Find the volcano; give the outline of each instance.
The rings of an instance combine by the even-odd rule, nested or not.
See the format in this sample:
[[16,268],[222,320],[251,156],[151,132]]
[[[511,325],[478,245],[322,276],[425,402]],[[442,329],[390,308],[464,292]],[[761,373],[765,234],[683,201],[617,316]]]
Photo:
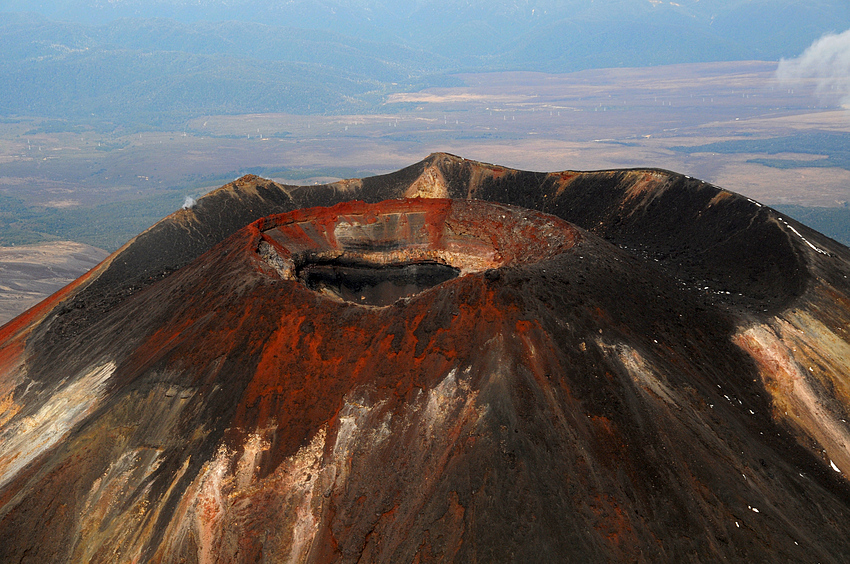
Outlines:
[[250,175],[228,184],[148,229],[83,277],[0,329],[0,560],[7,562],[617,562],[746,561],[845,562],[850,551],[850,299],[850,250],[761,204],[696,179],[663,170],[534,173],[439,154],[392,174],[311,187],[286,186]]

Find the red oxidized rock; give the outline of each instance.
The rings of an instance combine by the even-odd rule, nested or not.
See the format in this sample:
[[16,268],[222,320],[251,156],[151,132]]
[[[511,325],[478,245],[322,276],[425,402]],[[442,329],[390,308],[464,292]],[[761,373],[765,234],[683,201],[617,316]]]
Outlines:
[[[682,560],[839,561],[850,548],[845,529],[850,500],[847,426],[848,362],[847,249],[734,194],[664,171],[534,174],[438,155],[395,174],[336,186],[286,189],[254,177],[232,184],[156,225],[80,281],[0,330],[0,560],[45,562],[173,562],[678,561]],[[412,193],[499,200],[396,199]]]

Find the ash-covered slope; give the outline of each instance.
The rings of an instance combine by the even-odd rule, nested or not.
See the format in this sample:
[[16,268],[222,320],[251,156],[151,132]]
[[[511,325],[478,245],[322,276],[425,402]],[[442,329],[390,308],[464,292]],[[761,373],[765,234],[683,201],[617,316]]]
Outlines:
[[690,178],[655,169],[566,174],[520,172],[440,154],[391,175],[316,187],[288,187],[246,176],[155,225],[74,285],[0,329],[0,558],[14,562],[222,561],[369,562],[478,561],[844,561],[850,549],[845,527],[850,513],[848,270],[848,249],[754,202]]

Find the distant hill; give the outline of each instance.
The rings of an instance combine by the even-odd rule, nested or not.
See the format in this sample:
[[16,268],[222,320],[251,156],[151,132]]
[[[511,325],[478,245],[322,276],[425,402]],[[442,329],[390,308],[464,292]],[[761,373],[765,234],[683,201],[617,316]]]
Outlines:
[[34,115],[85,121],[109,120],[126,126],[137,124],[172,127],[190,117],[208,113],[219,114],[284,111],[294,113],[357,112],[380,102],[392,83],[402,83],[405,88],[416,87],[416,81],[439,68],[440,58],[399,46],[388,46],[333,34],[234,22],[187,25],[166,19],[120,20],[104,26],[55,22],[33,14],[11,14],[0,26],[0,80],[4,85],[4,94],[0,99],[0,115]]
[[471,1],[461,6],[442,0],[421,0],[397,4],[378,0],[210,1],[191,2],[182,0],[104,2],[100,0],[8,1],[0,26],[0,77],[6,89],[0,100],[0,116],[29,115],[167,125],[201,114],[281,111],[299,113],[354,112],[377,106],[388,92],[451,83],[447,75],[462,71],[519,70],[566,72],[589,68],[660,65],[673,63],[794,57],[821,35],[850,28],[850,5],[840,0],[822,0],[804,3],[788,0],[682,0],[677,3],[645,0],[501,2]]
[[526,55],[518,62],[541,64],[551,60],[546,48],[573,46],[573,63],[564,62],[572,71],[592,52],[612,63],[646,46],[653,52],[644,53],[644,65],[659,57],[667,62],[758,58],[776,59],[796,55],[819,36],[828,31],[842,31],[850,26],[850,4],[841,0],[813,0],[805,3],[794,0],[610,0],[591,2],[584,0],[468,0],[462,3],[448,0],[410,0],[398,3],[387,0],[256,0],[124,0],[117,2],[98,0],[7,0],[5,11],[33,11],[58,19],[91,23],[105,23],[120,18],[168,18],[185,22],[230,20],[338,32],[349,36],[422,48],[452,57],[487,57],[509,53]]

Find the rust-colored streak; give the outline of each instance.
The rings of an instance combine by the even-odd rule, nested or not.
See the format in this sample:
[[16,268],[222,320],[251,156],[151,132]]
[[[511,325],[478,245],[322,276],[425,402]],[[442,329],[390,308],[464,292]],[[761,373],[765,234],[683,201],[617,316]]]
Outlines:
[[4,343],[2,347],[0,347],[0,371],[4,374],[9,374],[12,368],[22,360],[25,344],[22,339],[18,338]]
[[636,544],[637,538],[627,515],[623,508],[613,496],[600,493],[589,504],[596,517],[594,525],[594,529],[605,539],[609,542],[613,549],[610,553],[619,555],[618,560],[628,560],[632,547]]
[[[314,305],[308,319],[297,312],[304,310],[299,305],[313,299],[307,290],[293,287],[291,291],[299,295],[291,306],[281,312],[280,325],[267,341],[257,366],[256,372],[239,403],[234,422],[239,428],[252,429],[273,425],[277,427],[279,452],[271,453],[270,469],[290,453],[294,445],[299,445],[319,426],[330,419],[339,410],[343,397],[349,390],[368,383],[393,405],[408,398],[415,389],[428,389],[435,384],[434,378],[446,373],[461,360],[473,357],[480,336],[501,330],[507,310],[495,303],[493,294],[482,288],[480,279],[452,282],[444,291],[452,291],[460,304],[466,298],[477,304],[477,308],[461,307],[450,319],[438,320],[426,300],[415,300],[401,309],[377,310],[324,300]],[[340,328],[335,320],[346,319],[346,325]],[[388,327],[390,318],[397,319]]]
[[278,257],[266,257],[284,279],[293,279],[298,268],[310,260],[333,260],[337,258],[364,264],[383,265],[428,262],[447,264],[467,274],[508,265],[546,260],[570,249],[579,239],[578,231],[568,224],[552,217],[504,206],[474,202],[416,198],[371,204],[360,202],[347,202],[328,209],[308,209],[266,218],[262,222],[262,239],[271,245]]
[[[801,270],[799,295],[768,284],[769,300],[745,294],[752,273],[705,253],[716,217],[748,206],[738,196],[702,214],[718,191],[686,181],[662,171],[533,174],[440,155],[392,178],[350,183],[351,193],[366,200],[412,194],[503,199],[577,217],[588,232],[540,211],[484,201],[412,198],[370,204],[358,201],[233,221],[188,259],[158,265],[170,273],[136,286],[147,255],[172,244],[161,239],[139,253],[139,270],[120,270],[134,286],[72,287],[0,330],[0,479],[0,560],[19,562],[324,562],[657,561],[840,561],[850,546],[844,525],[849,505],[846,420],[848,353],[845,250],[813,238],[832,254],[797,263],[780,248],[772,255]],[[224,189],[234,211],[241,198],[265,193],[279,202],[336,202],[342,195],[333,186],[284,194],[247,177]],[[742,287],[740,299],[702,282],[695,258],[704,259]],[[746,211],[746,218],[722,217],[735,245],[756,233],[771,242]],[[386,301],[364,302],[367,284],[412,287]],[[181,213],[175,223],[208,221],[199,213]],[[673,211],[687,224],[682,228],[662,221]],[[599,231],[622,243],[619,248],[593,234]],[[74,309],[56,309],[73,296]]]
[[0,327],[0,343],[7,343],[13,339],[25,339],[29,330],[49,313],[60,303],[84,286],[91,278],[95,277],[97,272],[109,259],[108,257],[103,263],[34,306],[22,314]]
[[555,176],[556,186],[557,186],[555,195],[560,196],[570,185],[578,176],[579,178],[579,173],[570,171],[564,171],[559,173],[553,173],[553,176]]

